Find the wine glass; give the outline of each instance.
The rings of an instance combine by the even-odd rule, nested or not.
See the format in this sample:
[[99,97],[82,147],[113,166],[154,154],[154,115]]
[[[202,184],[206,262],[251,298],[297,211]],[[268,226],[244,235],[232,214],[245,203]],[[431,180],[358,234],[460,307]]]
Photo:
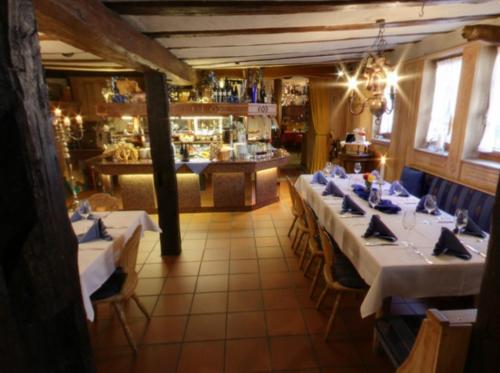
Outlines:
[[378,190],[371,189],[370,194],[368,200],[370,207],[374,208],[379,205],[381,198],[379,193]]
[[393,188],[394,192],[398,197],[402,194],[404,190],[402,185],[400,181],[394,181],[393,184]]
[[437,201],[435,196],[430,194],[429,194],[425,196],[424,204],[424,208],[427,212],[429,214],[436,210],[437,206]]
[[[405,230],[408,231],[408,237],[414,228],[416,225],[417,215],[416,217],[416,212],[412,210],[405,210],[403,213],[402,225]],[[412,242],[408,240],[403,242],[406,246],[410,247],[412,246]]]
[[362,167],[360,162],[356,162],[354,165],[354,171],[357,175],[358,174],[362,171]]
[[332,163],[328,161],[327,163],[326,161],[325,168],[324,166],[323,172],[325,175],[326,176],[330,176],[332,171],[334,167]]
[[80,202],[78,213],[86,220],[88,219],[91,213],[91,207],[88,201],[89,200],[84,200]]
[[464,228],[467,226],[468,220],[468,210],[466,209],[456,209],[455,216],[456,219],[455,222],[458,233],[458,235],[462,233]]

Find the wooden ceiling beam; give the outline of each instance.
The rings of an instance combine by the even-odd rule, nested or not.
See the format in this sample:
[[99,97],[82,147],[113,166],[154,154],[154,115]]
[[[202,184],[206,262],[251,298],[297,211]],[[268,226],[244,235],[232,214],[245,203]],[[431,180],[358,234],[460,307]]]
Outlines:
[[[374,40],[375,36],[360,37],[354,37],[335,39],[330,39],[294,41],[287,41],[266,43],[244,44],[228,44],[224,45],[210,44],[206,44],[199,46],[194,46],[170,47],[169,50],[174,51],[189,49],[210,48],[252,47],[281,45],[296,45],[318,43],[327,43],[351,41]],[[427,31],[427,32],[392,34],[386,34],[384,38],[393,38],[416,37],[422,38],[428,36],[449,32],[447,31]]]
[[116,63],[142,71],[151,69],[163,72],[176,83],[187,84],[196,82],[197,78],[196,71],[180,60],[157,41],[151,39],[132,28],[126,21],[103,5],[99,0],[34,0],[37,20],[40,31],[49,36],[96,55],[110,62]]
[[[328,32],[373,29],[378,29],[380,25],[372,21],[371,23],[349,24],[342,24],[330,26],[275,27],[242,29],[199,30],[164,31],[146,32],[144,34],[153,38],[157,38],[217,36],[252,35],[279,34],[290,33]],[[434,25],[450,23],[454,23],[478,21],[500,17],[500,14],[490,14],[488,15],[481,15],[450,17],[445,17],[426,19],[415,19],[385,23],[385,28],[395,28]]]
[[479,24],[481,25],[469,25],[464,27],[462,34],[463,37],[469,41],[481,40],[483,41],[495,43],[500,43],[500,26],[496,25],[485,25]]
[[[213,1],[177,1],[166,0],[162,1],[121,1],[105,2],[105,6],[122,15],[150,15],[173,16],[213,16],[236,15],[266,15],[328,12],[346,10],[376,9],[394,5],[395,1],[391,0],[380,0],[376,1],[364,0],[350,1],[346,0],[316,1]],[[474,4],[486,2],[488,0],[428,0],[425,5],[452,4]],[[421,6],[422,2],[413,0],[401,0],[397,2],[404,6]]]
[[[334,64],[330,63],[326,64],[307,64],[309,65],[300,64],[288,66],[281,66],[263,67],[264,78],[274,79],[283,78],[294,76],[311,77],[333,77],[338,71],[340,66],[344,62],[340,61]],[[243,78],[244,74],[243,73],[246,68],[224,69],[216,69],[213,70],[217,76],[220,76],[232,78]]]

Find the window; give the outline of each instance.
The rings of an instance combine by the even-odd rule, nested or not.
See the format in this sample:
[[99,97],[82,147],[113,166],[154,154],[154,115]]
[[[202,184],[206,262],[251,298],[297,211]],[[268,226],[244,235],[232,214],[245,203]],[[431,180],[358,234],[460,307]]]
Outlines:
[[480,152],[489,153],[500,152],[500,47],[497,52],[497,56],[495,61],[491,83],[489,102],[489,106],[486,117],[486,124],[483,136],[478,149]]
[[[378,128],[375,122],[375,117],[373,117],[373,126],[374,130],[375,138],[381,140],[390,139],[393,125],[394,117],[394,110],[388,114],[386,113],[382,115],[380,124]],[[384,96],[389,106],[391,102],[390,93],[391,88],[390,85],[387,85],[384,91]]]
[[452,125],[459,85],[462,61],[462,57],[454,57],[438,61],[437,60],[436,67],[434,93],[432,105],[431,116],[426,138],[427,148],[432,151],[441,152],[445,150],[451,139],[452,129]]

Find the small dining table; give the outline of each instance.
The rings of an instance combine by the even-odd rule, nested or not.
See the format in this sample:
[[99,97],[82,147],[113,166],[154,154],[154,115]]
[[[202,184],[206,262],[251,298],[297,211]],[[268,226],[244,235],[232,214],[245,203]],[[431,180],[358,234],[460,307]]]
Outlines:
[[[343,193],[348,195],[367,213],[362,216],[341,213],[342,197],[322,196],[325,185],[311,184],[312,175],[301,175],[295,185],[300,194],[311,206],[321,223],[335,240],[344,254],[348,257],[360,275],[370,287],[361,305],[360,312],[362,317],[366,317],[380,310],[385,299],[394,296],[409,298],[474,295],[479,293],[489,238],[483,239],[463,234],[458,237],[465,245],[474,250],[470,252],[472,256],[469,261],[448,255],[433,256],[433,250],[443,227],[451,229],[455,227],[454,217],[443,211],[437,216],[416,212],[416,226],[411,230],[405,230],[402,223],[402,215],[405,210],[415,210],[420,199],[413,196],[405,197],[389,195],[390,184],[385,182],[382,187],[382,198],[390,200],[402,208],[398,214],[385,214],[369,206],[367,202],[356,195],[352,190],[352,184],[365,184],[361,175],[349,174],[347,179],[327,177],[336,184]],[[379,215],[384,224],[399,238],[393,244],[377,238],[368,238],[363,237],[373,214]],[[403,245],[404,241],[413,243],[413,246]]]
[[[84,306],[88,320],[93,321],[95,316],[94,311],[90,297],[111,275],[115,271],[117,261],[126,242],[130,239],[136,228],[140,225],[142,228],[142,233],[147,230],[157,232],[161,232],[160,228],[149,216],[145,211],[115,211],[111,212],[95,212],[93,215],[102,219],[108,233],[113,239],[109,241],[102,239],[98,239],[78,244],[78,262],[81,290]],[[72,223],[73,230],[77,236],[87,231],[94,222],[92,219],[83,219]]]

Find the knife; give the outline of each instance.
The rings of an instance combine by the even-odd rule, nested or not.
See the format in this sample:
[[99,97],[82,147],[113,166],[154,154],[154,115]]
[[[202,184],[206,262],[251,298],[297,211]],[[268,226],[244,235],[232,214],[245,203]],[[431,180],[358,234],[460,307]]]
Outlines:
[[464,243],[464,246],[471,251],[485,258],[486,258],[486,254],[473,247],[469,245]]

